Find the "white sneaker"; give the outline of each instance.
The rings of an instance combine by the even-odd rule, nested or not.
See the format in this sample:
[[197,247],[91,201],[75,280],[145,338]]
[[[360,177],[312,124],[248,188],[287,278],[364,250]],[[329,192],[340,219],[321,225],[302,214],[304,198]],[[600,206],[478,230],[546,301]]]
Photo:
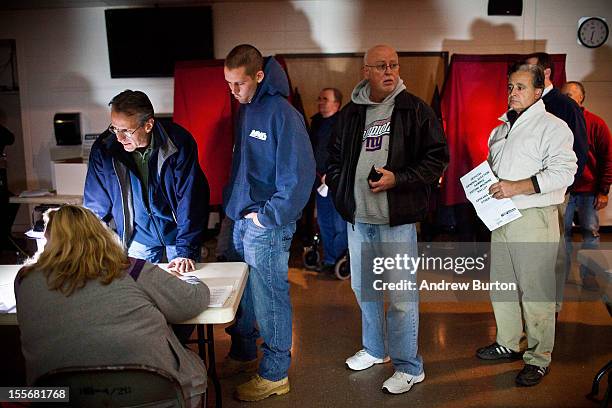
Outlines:
[[388,356],[383,359],[374,357],[367,353],[365,349],[362,349],[352,356],[346,360],[346,365],[351,369],[357,371],[363,370],[371,367],[375,364],[379,364],[388,362],[390,360]]
[[401,394],[407,392],[411,389],[414,384],[419,383],[423,381],[425,377],[424,370],[420,375],[416,376],[410,375],[410,374],[398,371],[396,371],[393,375],[383,383],[382,389],[384,393],[385,392],[392,394]]

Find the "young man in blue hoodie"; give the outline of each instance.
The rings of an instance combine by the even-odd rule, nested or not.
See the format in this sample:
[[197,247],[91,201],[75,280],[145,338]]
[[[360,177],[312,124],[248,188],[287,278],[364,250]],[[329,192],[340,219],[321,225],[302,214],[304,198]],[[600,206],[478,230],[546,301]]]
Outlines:
[[233,95],[241,104],[235,125],[235,135],[231,179],[224,192],[224,206],[226,214],[234,222],[230,260],[246,261],[250,269],[248,281],[238,310],[235,324],[227,329],[232,339],[229,355],[225,362],[225,374],[250,370],[256,365],[257,353],[256,341],[260,334],[264,341],[262,345],[263,357],[259,365],[258,374],[248,382],[237,387],[235,396],[242,401],[254,401],[289,392],[288,372],[292,339],[292,311],[289,293],[288,270],[289,251],[297,220],[308,200],[315,177],[315,161],[303,117],[289,103],[286,98],[289,94],[288,79],[278,62],[272,57],[264,58],[254,46],[244,44],[235,47],[226,57],[224,71],[225,78]]

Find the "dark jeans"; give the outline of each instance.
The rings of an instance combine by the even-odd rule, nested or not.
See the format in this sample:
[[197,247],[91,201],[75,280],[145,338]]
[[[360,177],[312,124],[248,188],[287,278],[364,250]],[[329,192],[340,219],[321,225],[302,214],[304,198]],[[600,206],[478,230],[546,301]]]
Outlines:
[[346,253],[348,247],[347,232],[347,223],[342,218],[335,208],[333,201],[330,196],[323,197],[319,194],[316,195],[317,215],[317,220],[319,225],[324,252],[323,263],[329,265],[335,264],[338,259]]

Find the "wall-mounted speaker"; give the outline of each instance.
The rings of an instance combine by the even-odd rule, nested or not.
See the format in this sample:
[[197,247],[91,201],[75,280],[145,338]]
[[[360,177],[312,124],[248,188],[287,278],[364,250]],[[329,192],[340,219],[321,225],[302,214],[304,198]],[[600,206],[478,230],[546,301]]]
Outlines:
[[523,0],[488,0],[488,15],[493,16],[493,15],[510,16],[522,16]]

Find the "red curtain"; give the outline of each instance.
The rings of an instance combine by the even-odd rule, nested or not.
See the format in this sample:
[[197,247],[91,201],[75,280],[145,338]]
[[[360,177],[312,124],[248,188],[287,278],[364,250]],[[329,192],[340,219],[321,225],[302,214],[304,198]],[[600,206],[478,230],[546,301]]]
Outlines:
[[205,61],[178,62],[175,67],[174,84],[174,122],[182,126],[192,134],[197,142],[200,165],[206,176],[210,186],[210,205],[222,205],[222,190],[229,179],[231,164],[233,140],[232,113],[232,107],[233,99],[224,78],[222,60]]
[[[210,187],[210,205],[222,205],[222,189],[228,183],[231,169],[233,141],[233,116],[239,107],[236,99],[232,97],[224,77],[223,68],[223,60],[194,61],[177,62],[175,66],[174,81],[174,108],[173,121],[188,130],[193,136],[197,142],[200,165],[208,180]],[[278,59],[286,72],[286,65],[283,58]],[[292,100],[292,89],[288,100]]]
[[[487,142],[491,131],[500,123],[498,119],[507,109],[507,71],[509,66],[526,56],[515,54],[485,55],[471,55],[453,54],[441,96],[441,111],[450,153],[450,162],[443,179],[442,188],[442,200],[444,205],[453,205],[468,202],[458,179],[487,158],[488,149]],[[565,81],[565,55],[551,55],[554,68],[552,82],[559,88]]]

